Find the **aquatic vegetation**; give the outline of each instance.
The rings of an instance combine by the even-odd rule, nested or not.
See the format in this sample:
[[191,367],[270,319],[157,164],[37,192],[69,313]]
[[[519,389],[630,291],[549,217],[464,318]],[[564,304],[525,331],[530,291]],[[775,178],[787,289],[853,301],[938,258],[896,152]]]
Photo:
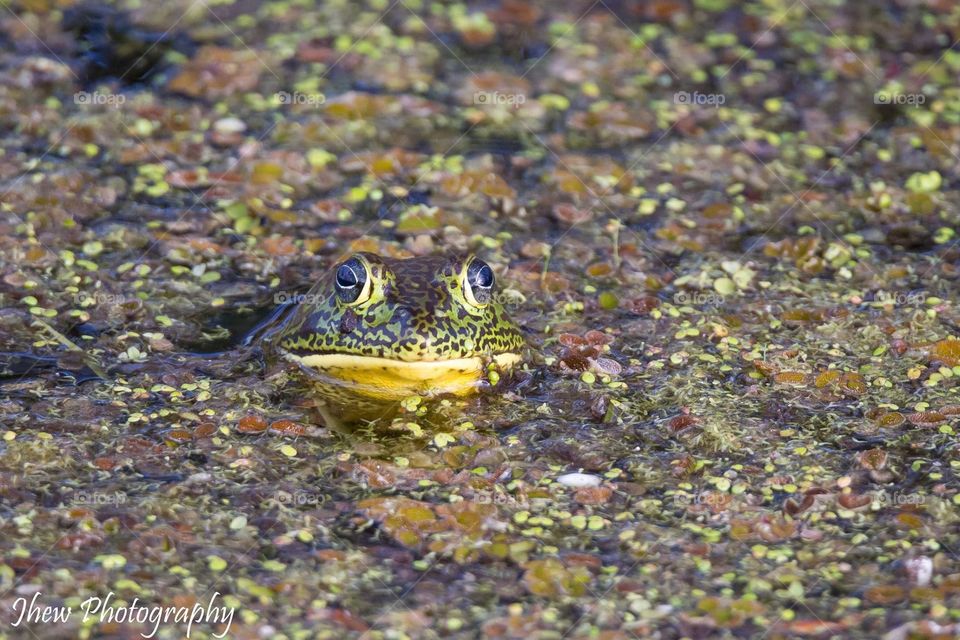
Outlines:
[[[92,596],[191,605],[216,590],[236,612],[230,637],[469,638],[954,638],[960,628],[960,399],[958,92],[960,17],[952,3],[731,2],[724,0],[547,3],[291,2],[54,3],[12,2],[0,24],[0,354],[0,601],[33,594],[70,603]],[[491,392],[464,399],[404,398],[392,424],[340,433],[318,418],[315,398],[243,340],[279,305],[298,300],[343,257],[361,250],[395,258],[476,252],[497,267],[498,300],[522,328],[532,356]],[[33,631],[62,638],[86,632],[72,624]],[[140,626],[101,624],[93,633],[134,635]],[[183,635],[170,625],[158,637]]]

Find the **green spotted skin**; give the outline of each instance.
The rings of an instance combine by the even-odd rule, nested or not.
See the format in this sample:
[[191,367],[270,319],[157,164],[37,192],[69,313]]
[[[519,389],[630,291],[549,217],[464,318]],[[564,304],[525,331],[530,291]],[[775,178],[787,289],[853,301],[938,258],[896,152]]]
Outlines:
[[313,286],[301,304],[272,340],[283,350],[299,356],[315,354],[349,354],[410,362],[433,361],[521,352],[526,342],[495,296],[481,308],[468,304],[462,284],[462,273],[469,258],[451,258],[435,256],[396,259],[360,252],[358,256],[368,265],[371,294],[367,302],[351,306],[341,301],[335,291],[335,268]]

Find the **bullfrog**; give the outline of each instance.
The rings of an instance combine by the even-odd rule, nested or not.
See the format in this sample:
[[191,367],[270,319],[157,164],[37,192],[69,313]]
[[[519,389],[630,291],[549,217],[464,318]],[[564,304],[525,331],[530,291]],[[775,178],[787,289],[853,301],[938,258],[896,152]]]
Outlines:
[[265,341],[280,358],[296,364],[305,375],[326,420],[366,418],[410,396],[471,395],[498,378],[490,372],[505,373],[521,361],[526,341],[497,298],[493,268],[475,255],[460,257],[429,256],[398,259],[360,251],[338,264],[316,283],[279,327]]

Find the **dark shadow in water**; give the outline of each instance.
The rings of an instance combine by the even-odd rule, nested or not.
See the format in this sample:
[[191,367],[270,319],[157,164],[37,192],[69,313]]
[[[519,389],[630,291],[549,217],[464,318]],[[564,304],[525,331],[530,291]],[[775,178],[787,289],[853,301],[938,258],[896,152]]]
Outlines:
[[280,325],[289,312],[297,306],[293,303],[286,303],[276,306],[272,305],[251,309],[247,307],[240,307],[225,309],[210,317],[204,325],[204,330],[226,330],[227,334],[223,338],[193,342],[181,342],[178,346],[185,351],[198,355],[214,355],[223,354],[239,347],[253,346],[273,328]]
[[57,358],[52,356],[39,356],[29,353],[15,353],[0,353],[0,384],[10,378],[16,379],[33,373],[38,374],[44,371],[57,367]]
[[131,19],[128,13],[98,2],[86,2],[64,10],[62,25],[65,30],[73,34],[76,44],[75,56],[79,64],[78,72],[83,83],[88,86],[104,79],[116,79],[123,87],[146,81],[165,68],[164,61],[170,51],[178,51],[191,58],[196,48],[195,43],[184,33],[174,30],[167,32],[150,30],[137,25]]
[[58,380],[78,385],[86,381],[99,379],[99,376],[86,366],[68,369],[63,366],[59,356],[42,356],[25,352],[0,353],[0,385],[11,384],[23,379],[33,378],[53,371]]

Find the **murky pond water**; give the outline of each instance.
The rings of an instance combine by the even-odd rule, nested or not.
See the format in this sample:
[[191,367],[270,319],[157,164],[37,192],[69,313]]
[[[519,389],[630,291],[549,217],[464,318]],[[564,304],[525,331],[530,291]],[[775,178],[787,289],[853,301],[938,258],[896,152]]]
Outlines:
[[[2,637],[142,637],[154,624],[107,617],[105,611],[201,611],[190,637],[385,638],[948,638],[960,634],[960,456],[956,435],[960,349],[957,305],[960,132],[960,13],[954,3],[682,0],[571,2],[190,2],[101,4],[21,0],[0,13],[0,615]],[[466,399],[405,400],[389,424],[332,430],[293,374],[243,338],[357,250],[395,257],[476,253],[494,267],[502,301],[530,344],[526,362],[497,388]],[[68,620],[19,620],[29,602],[73,611]],[[171,616],[155,637],[183,638],[188,624]],[[84,621],[84,602],[111,598]]]

